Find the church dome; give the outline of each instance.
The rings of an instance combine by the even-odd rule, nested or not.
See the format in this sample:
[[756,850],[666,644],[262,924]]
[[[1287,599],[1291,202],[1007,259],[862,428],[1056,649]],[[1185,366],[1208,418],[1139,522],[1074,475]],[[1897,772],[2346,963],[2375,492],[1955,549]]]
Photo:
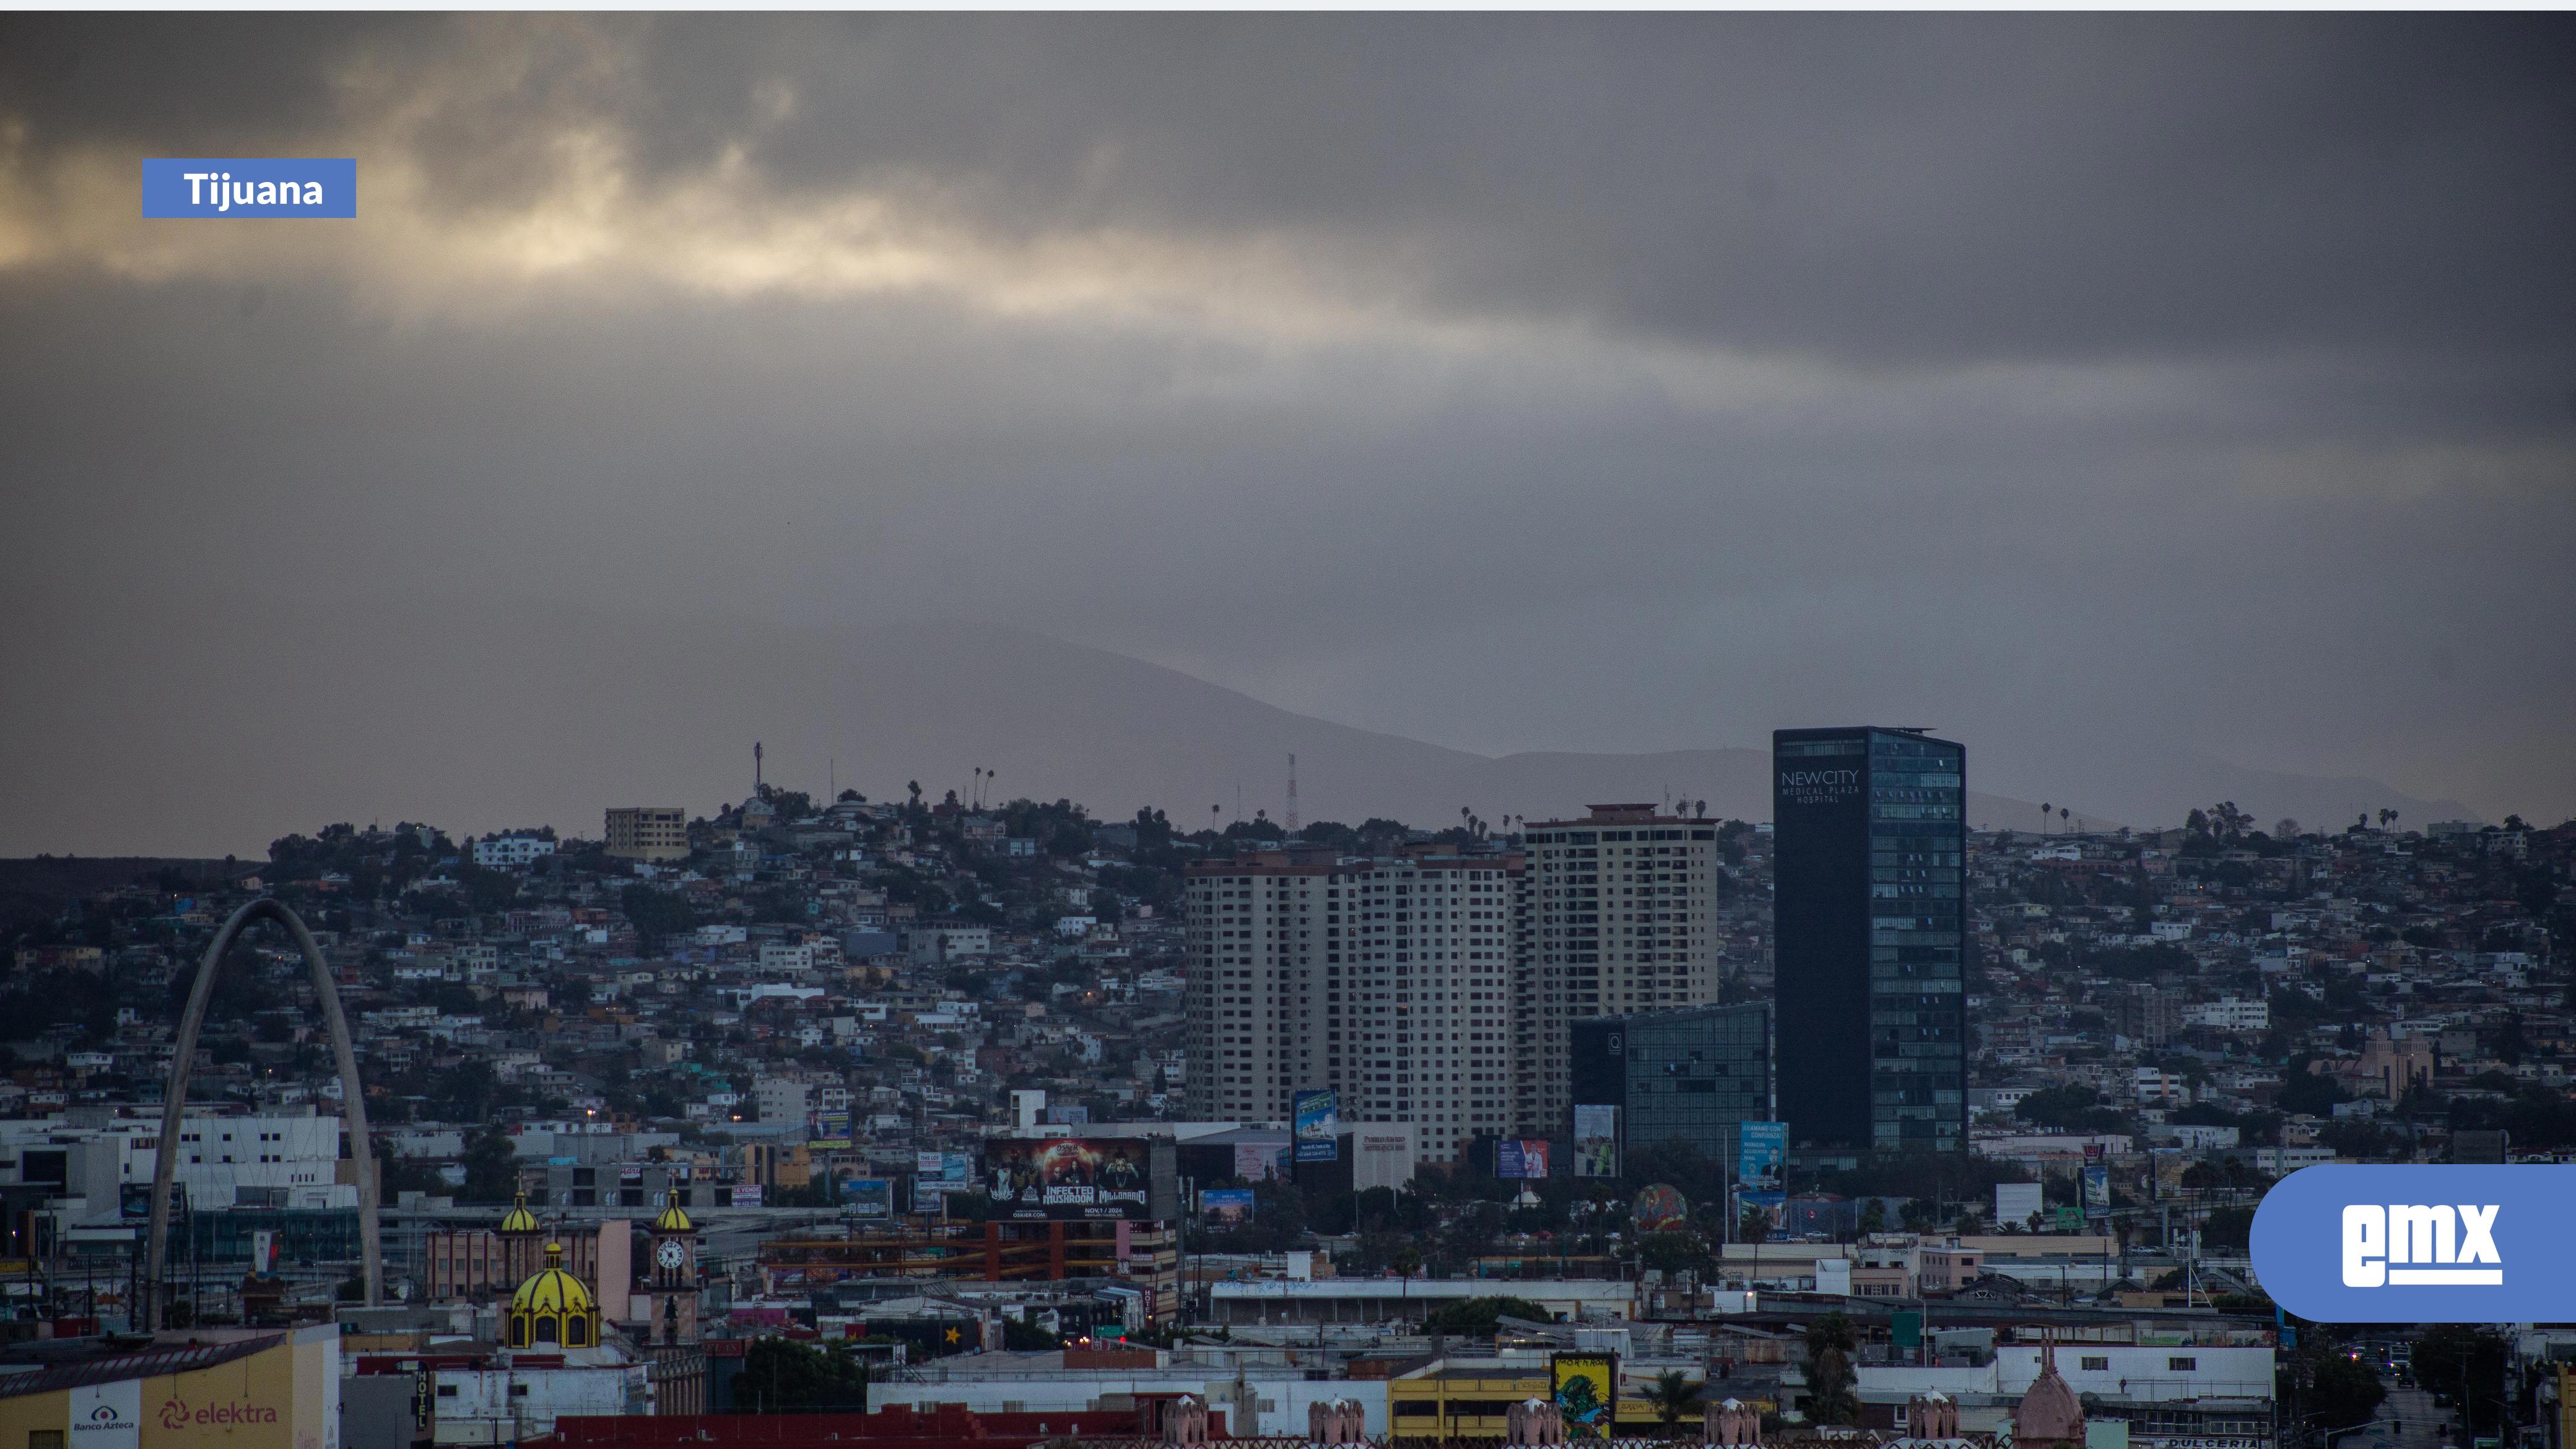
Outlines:
[[523,1282],[512,1296],[508,1317],[508,1345],[514,1349],[547,1346],[582,1348],[595,1346],[599,1341],[600,1311],[592,1292],[578,1278],[561,1268],[563,1251],[559,1244],[548,1244],[546,1268]]
[[2027,1391],[2014,1415],[2014,1440],[2017,1446],[2038,1443],[2081,1443],[2085,1437],[2085,1422],[2081,1403],[2065,1379],[2056,1371],[2052,1352],[2043,1347],[2041,1371]]
[[502,1233],[518,1233],[535,1234],[542,1230],[538,1220],[527,1208],[525,1193],[521,1192],[516,1197],[512,1208],[501,1221],[498,1230]]
[[689,1233],[695,1231],[691,1220],[682,1208],[675,1202],[663,1210],[653,1222],[652,1229],[658,1233]]

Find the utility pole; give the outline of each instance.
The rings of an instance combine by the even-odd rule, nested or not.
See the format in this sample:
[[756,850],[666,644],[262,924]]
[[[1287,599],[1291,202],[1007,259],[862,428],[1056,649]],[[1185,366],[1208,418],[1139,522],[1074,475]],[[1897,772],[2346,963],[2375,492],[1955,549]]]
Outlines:
[[1285,814],[1285,829],[1292,839],[1300,829],[1296,769],[1296,755],[1291,753],[1287,755],[1288,765],[1287,788]]

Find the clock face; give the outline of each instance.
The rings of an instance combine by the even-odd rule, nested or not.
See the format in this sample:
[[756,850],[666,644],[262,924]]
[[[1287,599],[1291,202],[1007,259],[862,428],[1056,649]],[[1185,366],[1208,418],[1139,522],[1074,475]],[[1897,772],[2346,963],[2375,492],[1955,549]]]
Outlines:
[[677,1269],[685,1266],[687,1255],[685,1247],[677,1241],[665,1241],[656,1249],[656,1261],[665,1269]]

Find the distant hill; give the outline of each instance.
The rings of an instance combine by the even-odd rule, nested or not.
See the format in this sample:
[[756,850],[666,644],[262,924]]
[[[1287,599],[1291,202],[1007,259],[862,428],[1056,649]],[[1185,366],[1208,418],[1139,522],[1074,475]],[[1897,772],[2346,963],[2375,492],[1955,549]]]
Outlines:
[[231,865],[219,860],[118,857],[73,857],[56,855],[0,860],[0,936],[56,919],[68,900],[127,885],[145,883],[182,885],[200,883],[212,886],[257,869],[257,861]]
[[[770,781],[820,795],[834,782],[886,799],[917,779],[931,798],[973,791],[978,766],[998,771],[994,794],[1076,799],[1106,817],[1158,805],[1184,826],[1284,809],[1287,755],[1297,754],[1304,820],[1391,816],[1436,829],[1468,807],[1489,822],[1573,814],[1590,802],[1705,799],[1712,815],[1768,818],[1767,753],[1753,744],[1660,754],[1530,753],[1493,758],[1299,715],[1164,667],[1023,632],[966,624],[902,624],[834,634],[742,622],[671,624],[599,613],[498,611],[434,599],[238,614],[175,608],[151,631],[64,610],[0,643],[0,663],[18,680],[81,677],[83,689],[27,689],[12,697],[0,773],[0,852],[260,854],[271,837],[328,823],[425,820],[459,832],[543,824],[594,837],[609,804],[677,804],[702,814],[752,788],[751,742],[765,742]],[[2414,801],[2367,781],[2312,780],[2180,762],[2104,776],[2091,797],[2065,802],[2091,823],[2177,824],[2189,805],[2233,797],[2266,825],[2282,813],[2323,825],[2387,804],[2414,822],[2467,815],[2457,804]],[[2036,803],[1972,792],[1971,823],[2036,826]]]

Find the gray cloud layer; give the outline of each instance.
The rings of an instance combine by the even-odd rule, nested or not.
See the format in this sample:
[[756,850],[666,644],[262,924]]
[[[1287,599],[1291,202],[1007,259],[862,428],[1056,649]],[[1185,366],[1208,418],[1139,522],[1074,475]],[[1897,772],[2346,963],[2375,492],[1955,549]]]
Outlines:
[[[986,616],[1152,657],[1299,709],[1473,749],[1671,749],[1758,742],[1771,726],[1853,716],[1935,723],[1981,744],[1994,790],[2080,799],[2084,773],[2160,750],[2309,773],[2365,772],[2500,814],[2576,811],[2570,546],[2576,538],[2576,29],[2561,17],[1756,17],[0,20],[0,504],[12,548],[8,768],[39,772],[62,712],[133,661],[39,651],[50,618],[85,610],[83,638],[142,637],[187,597],[406,618],[449,599],[620,608],[634,625],[714,615],[829,627],[901,614]],[[358,154],[361,223],[137,223],[136,155]],[[214,711],[255,731],[261,701],[217,698]],[[503,697],[425,703],[488,719]],[[23,849],[70,824],[13,824]],[[137,799],[132,844],[163,848]]]

